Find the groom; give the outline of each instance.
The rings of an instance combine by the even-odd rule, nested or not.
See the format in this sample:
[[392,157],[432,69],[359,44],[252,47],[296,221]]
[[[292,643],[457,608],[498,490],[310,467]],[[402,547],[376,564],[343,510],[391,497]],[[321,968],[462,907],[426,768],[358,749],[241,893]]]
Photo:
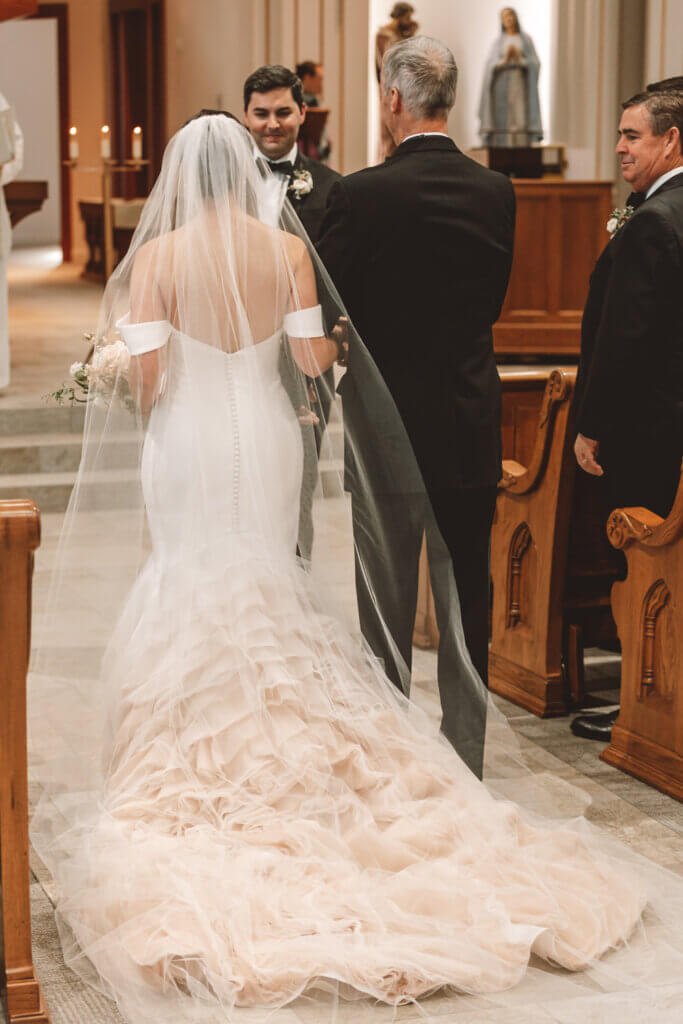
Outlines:
[[[438,529],[434,527],[422,494],[399,492],[391,473],[372,472],[376,504],[368,510],[348,471],[357,551],[356,586],[362,631],[393,682],[407,693],[412,652],[420,548],[426,531],[436,609],[442,635],[438,668],[443,731],[475,773],[481,773],[485,720],[467,701],[457,640],[443,626],[448,607],[447,583],[440,584],[444,541],[453,566],[467,648],[479,676],[487,682],[489,581],[489,541],[501,468],[500,383],[494,357],[491,326],[498,318],[506,292],[513,252],[515,197],[510,181],[465,157],[447,135],[447,117],[455,99],[457,69],[451,50],[436,40],[418,36],[390,46],[384,56],[380,86],[383,119],[398,148],[384,163],[341,179],[332,189],[319,252],[398,407],[426,486]],[[378,415],[363,403],[364,373],[352,348],[347,373],[340,384],[345,422],[357,438],[372,430]],[[380,552],[374,548],[363,525],[379,515],[385,542]],[[375,609],[379,605],[404,663],[397,665]],[[385,579],[384,593],[371,593],[362,565],[374,566],[371,579]]]
[[[270,191],[270,219],[273,224],[279,224],[285,200],[289,199],[311,242],[316,246],[329,192],[340,176],[336,171],[302,154],[298,148],[297,139],[306,115],[302,83],[298,76],[284,66],[266,65],[255,70],[246,80],[243,87],[244,121],[253,141],[255,159],[270,168],[272,175],[267,184]],[[314,427],[315,453],[305,444],[304,484],[300,516],[299,551],[305,559],[310,559],[313,543],[313,516],[311,504],[317,473],[315,451],[319,455],[325,426],[329,419],[334,393],[334,376],[331,368],[308,386],[311,407],[319,421]],[[283,383],[295,407],[306,403],[306,396],[299,393],[287,367],[281,362]]]
[[329,167],[302,154],[297,145],[298,135],[306,115],[301,79],[289,69],[278,65],[258,67],[244,82],[244,120],[253,140],[256,157],[266,161],[274,177],[273,213],[279,218],[285,198],[289,198],[311,241],[317,245],[329,191],[341,175]]

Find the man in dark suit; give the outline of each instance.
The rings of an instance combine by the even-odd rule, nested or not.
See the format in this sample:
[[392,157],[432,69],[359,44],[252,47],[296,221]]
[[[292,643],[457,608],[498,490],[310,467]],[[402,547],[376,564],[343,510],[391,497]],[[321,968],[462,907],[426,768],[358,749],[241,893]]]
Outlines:
[[[392,473],[375,464],[371,481],[376,507],[367,510],[355,485],[347,444],[347,478],[352,495],[355,536],[360,562],[386,561],[391,567],[384,592],[375,601],[357,564],[356,583],[362,631],[394,682],[408,692],[415,611],[419,553],[426,530],[437,615],[443,621],[446,598],[438,584],[439,562],[451,556],[458,591],[465,639],[474,667],[486,683],[488,654],[489,540],[501,468],[500,383],[494,357],[491,326],[498,317],[506,293],[513,252],[515,200],[510,180],[467,159],[447,135],[447,115],[455,100],[457,70],[452,53],[439,41],[417,36],[388,48],[384,58],[381,85],[383,119],[398,148],[383,164],[351,175],[334,184],[318,249],[360,335],[383,376],[405,424],[438,526],[435,531],[425,499],[396,487]],[[442,637],[439,654],[439,678],[444,732],[475,772],[479,772],[484,723],[468,723],[458,687],[458,655]],[[362,439],[364,417],[374,417],[363,401],[364,371],[352,347],[341,387],[345,425]],[[362,524],[368,515],[381,517],[386,547],[374,553]],[[375,610],[378,602],[404,662],[396,664]],[[481,730],[464,756],[465,731]]]
[[297,141],[306,113],[301,80],[290,70],[282,66],[262,66],[252,73],[244,82],[244,119],[255,145],[255,156],[266,161],[274,176],[274,203],[274,211],[278,218],[286,195],[289,198],[313,244],[317,243],[329,193],[339,174],[327,166],[304,155],[298,150]]
[[[341,176],[329,167],[302,154],[297,145],[298,135],[306,115],[302,84],[298,76],[285,66],[267,65],[259,68],[246,79],[243,89],[245,124],[253,139],[255,159],[271,169],[272,175],[268,183],[271,201],[270,219],[274,225],[279,223],[285,199],[289,199],[313,245],[317,245],[328,196],[333,185]],[[309,395],[311,406],[319,421],[314,427],[302,428],[314,431],[315,449],[319,454],[326,423],[329,419],[334,393],[334,376],[332,368],[314,382],[309,382]],[[310,558],[313,540],[312,508],[310,502],[313,486],[305,485],[300,518],[299,553]],[[280,364],[283,383],[295,407],[305,403],[307,397],[300,393],[283,357]],[[305,478],[311,482],[317,472],[315,453],[305,444]]]
[[[683,448],[683,287],[683,91],[668,89],[643,92],[624,103],[617,148],[624,178],[632,186],[632,215],[617,225],[593,272],[582,324],[581,356],[576,397],[578,435],[575,444],[576,460],[583,471],[604,478],[609,507],[643,506],[663,517],[671,511],[679,481]],[[591,738],[608,740],[616,714],[580,717],[572,723],[572,731]]]

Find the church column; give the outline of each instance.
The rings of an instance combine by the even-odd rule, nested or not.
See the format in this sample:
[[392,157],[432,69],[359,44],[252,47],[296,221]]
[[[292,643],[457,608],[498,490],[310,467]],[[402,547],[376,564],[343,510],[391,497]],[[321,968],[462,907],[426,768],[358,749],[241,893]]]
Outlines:
[[680,74],[683,61],[683,50],[681,42],[683,38],[683,4],[678,0],[647,0],[645,72],[647,81],[653,81]]

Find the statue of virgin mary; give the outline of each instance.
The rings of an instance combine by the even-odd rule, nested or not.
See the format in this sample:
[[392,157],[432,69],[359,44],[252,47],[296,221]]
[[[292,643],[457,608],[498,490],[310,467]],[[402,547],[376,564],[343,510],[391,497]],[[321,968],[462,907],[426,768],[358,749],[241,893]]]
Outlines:
[[540,141],[543,136],[540,112],[538,85],[540,63],[531,37],[522,31],[516,11],[507,6],[501,12],[501,30],[488,55],[479,110],[482,145],[502,147],[525,147]]

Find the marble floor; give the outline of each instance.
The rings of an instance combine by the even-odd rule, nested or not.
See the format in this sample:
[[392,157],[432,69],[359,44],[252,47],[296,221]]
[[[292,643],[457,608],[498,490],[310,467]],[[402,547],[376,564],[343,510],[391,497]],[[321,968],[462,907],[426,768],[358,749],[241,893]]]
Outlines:
[[[549,775],[567,785],[556,811],[570,815],[583,810],[588,819],[654,862],[683,876],[683,809],[679,803],[599,761],[600,745],[571,735],[568,718],[541,720],[496,696],[494,703],[510,724],[532,773]],[[62,378],[70,362],[85,355],[82,332],[94,326],[102,289],[80,280],[74,268],[50,265],[47,254],[15,254],[10,267],[10,297],[13,377],[10,389],[0,396],[0,410],[30,406]],[[683,1020],[681,978],[672,974],[671,985],[658,988],[656,1005],[630,1004],[616,991],[598,1000],[598,983],[586,974],[570,985],[562,972],[540,967],[533,984],[524,982],[505,999],[476,1000],[463,996],[435,996],[420,1009],[406,1006],[396,1012],[362,1001],[341,1007],[335,1019],[340,1024],[383,1024],[394,1019],[409,1024],[425,1021],[464,1024],[558,1024],[574,1018],[575,999],[581,999],[582,1020],[620,1024],[672,1023]],[[107,1000],[86,988],[63,964],[53,913],[53,886],[38,857],[31,855],[35,962],[55,1024],[113,1024],[121,1019]],[[348,510],[343,499],[318,499],[326,502],[327,533],[321,532],[320,542],[329,545],[335,586],[342,605],[350,605],[352,596],[352,567],[348,545]],[[62,519],[60,513],[43,516],[43,539],[36,558],[35,615],[41,616]],[[61,648],[64,663],[75,671],[99,650],[96,621],[84,618],[77,636],[64,631],[50,640]],[[439,716],[435,652],[415,650],[413,696],[432,716]],[[620,663],[612,656],[596,651],[589,653],[587,673],[600,683],[605,701],[616,700]],[[79,555],[85,562],[93,555],[102,522],[93,522],[93,533],[81,536]],[[300,1021],[311,1024],[332,1020],[332,1009],[328,1012],[297,1005]],[[566,989],[566,1009],[556,1001]],[[289,1024],[278,1015],[272,1024]],[[85,610],[90,596],[80,595]],[[45,721],[45,736],[49,735],[49,721]]]

